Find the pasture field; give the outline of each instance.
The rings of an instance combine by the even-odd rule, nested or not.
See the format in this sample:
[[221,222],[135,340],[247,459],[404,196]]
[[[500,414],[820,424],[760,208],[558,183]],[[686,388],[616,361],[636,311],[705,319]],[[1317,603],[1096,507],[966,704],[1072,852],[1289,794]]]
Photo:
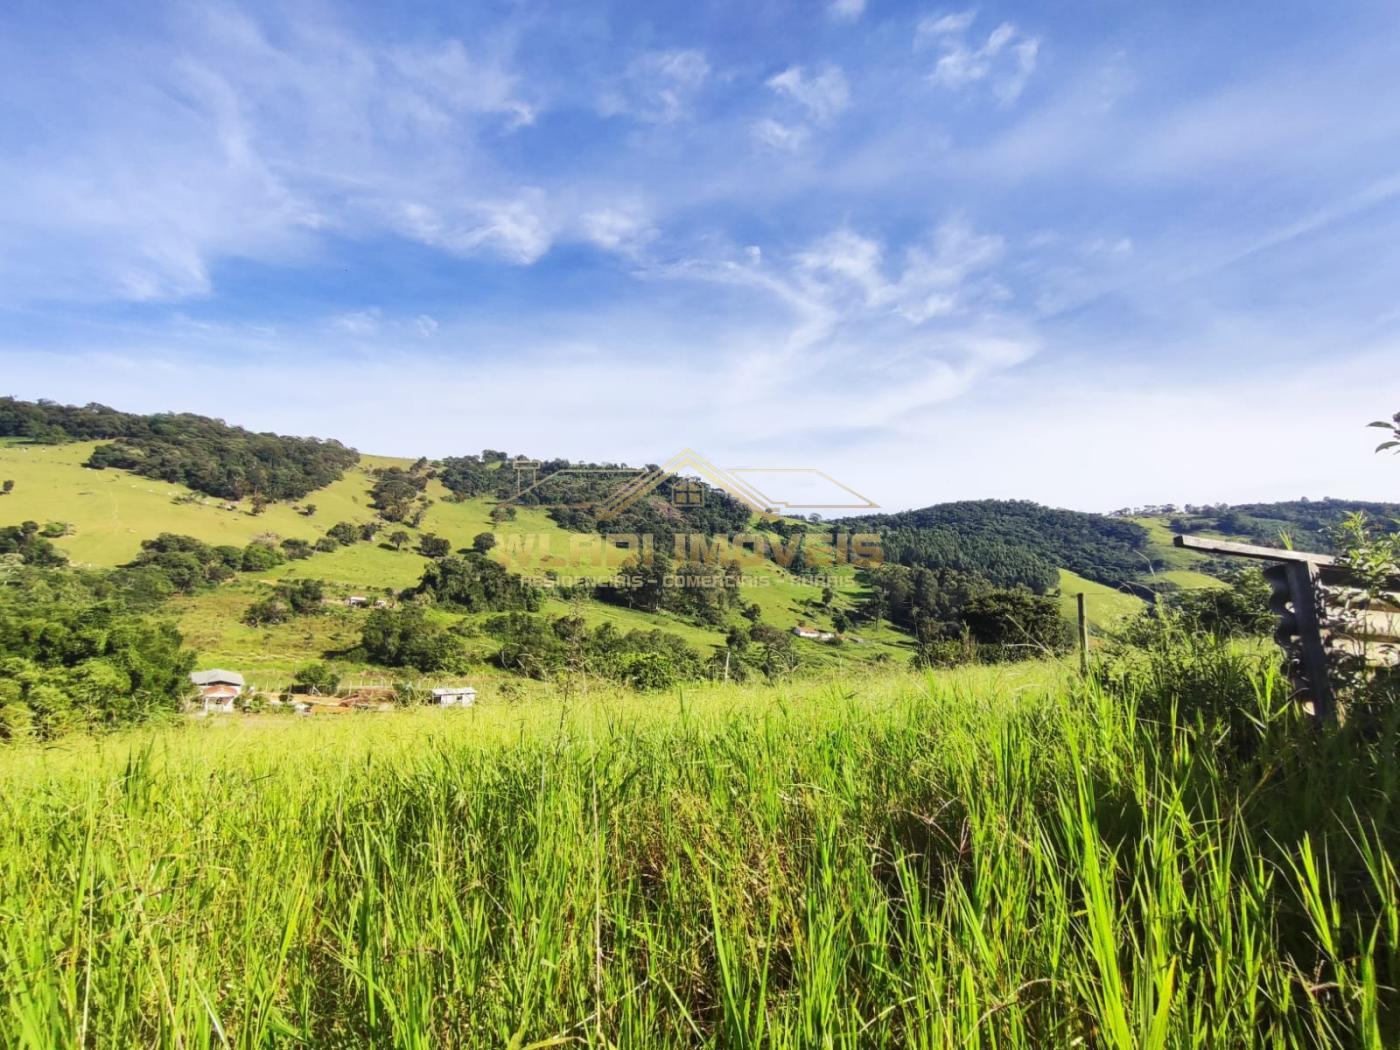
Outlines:
[[[1400,1034],[1400,910],[1395,721],[1320,735],[1289,712],[1275,677],[1232,654],[1176,660],[1171,678],[1147,672],[1113,686],[1074,679],[1060,663],[986,667],[929,675],[875,673],[761,687],[705,686],[662,695],[533,692],[519,702],[328,719],[220,718],[6,751],[0,772],[0,1043],[6,1046],[629,1047],[1094,1047],[1391,1046]],[[1205,714],[1229,704],[1255,720]],[[1172,722],[1173,699],[1200,714]]]
[[339,480],[309,495],[305,501],[316,504],[316,514],[309,518],[297,512],[290,503],[271,503],[262,515],[252,515],[246,502],[238,504],[191,492],[188,488],[115,469],[95,470],[81,466],[98,442],[82,442],[60,445],[36,445],[12,441],[0,443],[0,478],[15,480],[15,488],[0,504],[4,525],[33,519],[41,524],[58,521],[72,525],[74,534],[56,542],[79,565],[114,566],[130,560],[139,551],[141,541],[165,532],[189,535],[211,544],[243,545],[269,531],[285,538],[316,539],[338,520],[365,522],[376,517],[369,504],[370,468],[407,464],[411,461],[367,456]]
[[1084,593],[1086,600],[1086,615],[1091,631],[1098,633],[1111,629],[1144,609],[1146,603],[1134,594],[1119,590],[1086,578],[1062,568],[1059,575],[1060,608],[1063,616],[1072,622],[1077,620],[1077,593]]

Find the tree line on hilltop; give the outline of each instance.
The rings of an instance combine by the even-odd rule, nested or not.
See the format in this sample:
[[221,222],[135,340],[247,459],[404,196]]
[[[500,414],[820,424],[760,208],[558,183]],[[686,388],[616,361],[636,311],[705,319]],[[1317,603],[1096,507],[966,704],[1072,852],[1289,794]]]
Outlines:
[[80,407],[59,405],[48,401],[29,402],[0,397],[0,437],[19,437],[46,444],[99,440],[109,442],[95,448],[84,465],[97,469],[118,468],[143,476],[178,484],[217,498],[235,500],[256,496],[266,500],[297,499],[340,478],[345,470],[358,463],[359,453],[335,441],[252,432],[214,419],[188,413],[144,415],[125,413],[96,403]]

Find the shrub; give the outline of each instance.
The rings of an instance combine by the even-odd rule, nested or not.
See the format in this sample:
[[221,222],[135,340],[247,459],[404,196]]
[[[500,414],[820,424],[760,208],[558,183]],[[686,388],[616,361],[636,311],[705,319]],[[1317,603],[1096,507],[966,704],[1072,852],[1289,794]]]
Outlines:
[[396,610],[378,609],[371,612],[362,629],[361,644],[369,660],[390,667],[411,667],[421,671],[454,670],[464,664],[465,654],[460,640],[447,629],[429,622],[425,608],[410,604]]
[[283,553],[270,543],[263,541],[255,541],[248,544],[243,550],[241,561],[241,570],[251,572],[259,572],[268,570],[282,564],[285,560]]
[[340,678],[335,668],[323,662],[316,662],[301,667],[295,672],[294,681],[296,685],[313,689],[321,695],[333,695],[338,692],[340,685]]

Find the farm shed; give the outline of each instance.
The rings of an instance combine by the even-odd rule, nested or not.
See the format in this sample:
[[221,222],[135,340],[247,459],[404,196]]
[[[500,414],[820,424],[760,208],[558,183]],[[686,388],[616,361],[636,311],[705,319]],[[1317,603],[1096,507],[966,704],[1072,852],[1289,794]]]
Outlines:
[[452,687],[450,688],[436,688],[432,690],[433,703],[438,706],[446,707],[453,706],[471,706],[475,703],[476,691],[473,687]]

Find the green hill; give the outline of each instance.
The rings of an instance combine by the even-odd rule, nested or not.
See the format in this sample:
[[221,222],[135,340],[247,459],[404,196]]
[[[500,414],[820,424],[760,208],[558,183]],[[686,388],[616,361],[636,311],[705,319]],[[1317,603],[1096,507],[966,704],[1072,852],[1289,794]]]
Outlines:
[[[563,586],[572,577],[608,577],[622,568],[629,553],[605,543],[602,524],[590,514],[522,504],[500,514],[504,453],[459,457],[439,463],[358,454],[332,442],[262,435],[191,416],[133,417],[106,409],[45,406],[37,417],[23,402],[0,398],[0,431],[28,435],[0,437],[0,478],[14,483],[0,499],[0,527],[35,521],[74,566],[106,570],[132,562],[145,542],[165,533],[186,536],[223,549],[298,541],[327,548],[268,568],[236,571],[217,586],[174,596],[164,606],[205,663],[240,667],[264,686],[284,684],[299,666],[339,653],[346,673],[383,677],[387,672],[351,655],[371,610],[347,603],[352,596],[388,601],[417,584],[431,562],[415,549],[424,537],[439,537],[450,551],[467,551],[484,532],[495,538],[487,557],[511,571],[546,585],[540,613],[547,617],[576,616],[592,630],[666,631],[706,658],[724,648],[729,630],[749,625],[733,608],[718,622],[706,622],[684,612],[627,608]],[[847,519],[839,529],[879,531],[890,559],[913,573],[934,569],[943,588],[1025,586],[1057,596],[1058,608],[1072,619],[1076,593],[1086,593],[1091,624],[1099,634],[1144,608],[1149,590],[1218,586],[1210,559],[1173,547],[1167,520],[1159,515],[1129,520],[1048,508],[1023,501],[965,501],[896,514]],[[911,658],[913,621],[898,629],[879,611],[883,599],[851,565],[811,566],[829,582],[831,594],[767,559],[746,566],[737,599],[771,629],[834,632],[849,623],[842,644],[798,638],[791,642],[807,668],[857,668]],[[252,491],[235,500],[153,475],[188,475],[221,449],[244,466],[234,482],[309,455],[299,479],[318,469],[336,476],[294,499],[269,500]],[[498,644],[487,629],[494,614],[444,607],[430,612],[432,622],[452,629],[484,678],[506,674],[488,663]],[[251,626],[243,621],[249,607],[303,579],[322,583],[324,613]],[[629,525],[676,530],[687,521],[659,495],[632,513]],[[765,525],[754,519],[746,527],[774,529],[773,541],[805,532],[809,541],[831,527],[791,519]],[[326,534],[337,524],[354,532],[377,522],[378,536],[328,544]],[[174,435],[203,443],[202,454],[159,458]],[[379,499],[386,476],[407,484],[391,514]],[[733,507],[725,503],[699,527],[732,525]],[[216,472],[189,480],[215,490],[235,475]],[[102,451],[112,439],[128,450],[120,455]]]
[[[567,531],[541,509],[522,506],[511,521],[491,521],[494,498],[458,499],[434,479],[423,493],[430,502],[418,525],[393,524],[411,537],[400,551],[380,542],[358,542],[259,572],[244,573],[214,589],[172,599],[167,606],[203,663],[241,667],[260,685],[283,685],[298,667],[355,644],[367,611],[331,604],[325,614],[258,628],[240,622],[247,608],[282,582],[299,579],[323,580],[329,602],[359,594],[381,596],[416,584],[429,560],[412,550],[419,538],[430,533],[447,539],[454,549],[467,548],[478,534],[492,531],[498,542],[490,557],[518,573],[594,576],[616,572],[624,556],[596,535]],[[376,469],[411,466],[410,460],[365,455],[338,479],[295,502],[272,502],[256,514],[251,500],[226,500],[198,493],[183,485],[145,477],[123,470],[85,467],[98,443],[35,444],[9,437],[0,441],[0,478],[14,481],[13,489],[0,499],[0,525],[27,521],[61,524],[66,532],[53,541],[77,567],[108,568],[126,564],[140,552],[142,542],[164,532],[187,535],[211,545],[243,546],[258,539],[318,541],[335,522],[362,524],[377,520],[370,493]],[[831,610],[820,608],[821,588],[800,581],[770,562],[749,571],[759,585],[745,590],[744,598],[761,608],[763,622],[787,630],[801,624],[832,630],[832,610],[856,607],[864,592],[848,568]],[[668,612],[645,613],[586,599],[548,597],[541,612],[554,616],[578,614],[592,627],[608,622],[620,631],[661,629],[676,635],[706,655],[724,642],[724,630],[696,625]],[[859,632],[862,643],[834,652],[831,646],[803,641],[797,643],[813,667],[908,657],[907,639],[886,626]],[[492,647],[488,638],[470,647],[484,662]],[[445,617],[453,621],[484,621],[484,614]],[[353,670],[382,677],[382,669],[356,665]],[[483,665],[481,675],[503,674]]]

